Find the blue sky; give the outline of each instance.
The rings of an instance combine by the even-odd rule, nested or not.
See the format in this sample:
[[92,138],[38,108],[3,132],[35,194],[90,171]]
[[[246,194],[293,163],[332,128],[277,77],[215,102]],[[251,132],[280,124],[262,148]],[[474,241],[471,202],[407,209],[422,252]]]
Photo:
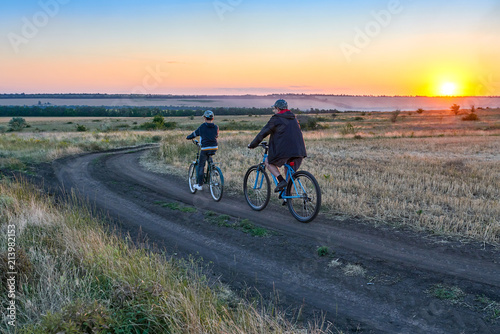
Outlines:
[[[480,89],[481,78],[492,77],[488,90],[500,95],[500,70],[496,62],[500,55],[500,3],[492,0],[439,2],[425,0],[353,1],[347,2],[319,0],[313,1],[213,0],[202,1],[118,0],[104,1],[88,0],[28,0],[24,1],[3,1],[0,17],[0,55],[4,61],[0,65],[0,91],[34,91],[53,90],[126,92],[142,82],[148,67],[168,64],[169,80],[163,80],[150,93],[189,93],[194,92],[225,93],[224,88],[233,91],[258,90],[262,86],[262,93],[287,90],[291,87],[301,87],[307,92],[391,94],[439,94],[439,87],[446,81],[456,81],[458,93],[469,94]],[[33,23],[36,16],[45,11],[43,4],[57,5],[57,13],[40,27],[34,37],[23,38],[25,19]],[[371,27],[372,33],[365,45],[356,42],[363,41],[358,35]],[[397,12],[385,16],[391,8],[398,8]],[[413,80],[403,77],[406,70]]]

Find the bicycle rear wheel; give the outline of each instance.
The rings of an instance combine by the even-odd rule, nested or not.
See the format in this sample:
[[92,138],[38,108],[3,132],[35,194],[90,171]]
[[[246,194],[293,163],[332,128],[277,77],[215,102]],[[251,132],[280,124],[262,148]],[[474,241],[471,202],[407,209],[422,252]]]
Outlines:
[[219,167],[215,167],[211,169],[210,178],[210,191],[213,199],[217,202],[221,200],[223,192],[223,186],[224,182],[223,175]]
[[191,163],[188,173],[188,181],[189,189],[192,194],[195,194],[197,190],[193,187],[196,183],[197,185],[197,163]]
[[299,171],[294,174],[293,178],[295,182],[291,179],[289,180],[286,191],[286,196],[299,196],[296,198],[287,198],[287,204],[290,212],[294,218],[303,223],[307,223],[313,220],[317,215],[320,209],[321,203],[321,193],[319,185],[317,181],[313,175],[306,171]]
[[244,179],[243,185],[245,198],[250,207],[254,210],[259,211],[263,210],[269,202],[270,198],[270,181],[268,176],[264,169],[260,165],[256,165],[249,168],[246,173]]

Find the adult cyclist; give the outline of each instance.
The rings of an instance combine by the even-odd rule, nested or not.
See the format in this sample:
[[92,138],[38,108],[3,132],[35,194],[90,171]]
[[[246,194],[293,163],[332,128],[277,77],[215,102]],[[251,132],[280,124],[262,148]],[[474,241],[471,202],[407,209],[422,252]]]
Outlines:
[[301,129],[298,121],[295,115],[288,108],[288,103],[283,99],[278,99],[272,107],[274,114],[251,143],[247,147],[252,149],[258,146],[261,141],[270,134],[268,156],[265,162],[267,169],[277,178],[278,182],[275,192],[279,192],[285,188],[287,183],[280,173],[279,167],[283,166],[285,163],[292,164],[295,171],[300,167],[303,158],[307,156],[305,145]]

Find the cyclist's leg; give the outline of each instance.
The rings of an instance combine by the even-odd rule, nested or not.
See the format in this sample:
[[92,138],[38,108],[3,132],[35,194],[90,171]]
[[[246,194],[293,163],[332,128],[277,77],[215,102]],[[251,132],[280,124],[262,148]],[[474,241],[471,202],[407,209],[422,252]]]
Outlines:
[[265,163],[266,167],[270,172],[273,175],[277,178],[280,174],[279,168],[275,165],[268,162],[268,158],[266,158]]
[[197,184],[201,186],[202,184],[203,186],[204,176],[204,170],[206,162],[208,158],[207,152],[205,151],[201,151],[200,154],[198,169],[197,180]]
[[269,163],[268,159],[266,158],[265,164],[273,176],[275,176],[278,182],[278,183],[274,191],[274,192],[278,192],[282,190],[286,187],[287,183],[285,179],[281,176],[279,169],[287,160],[288,159],[282,159],[277,161],[273,164]]
[[287,164],[288,164],[293,168],[296,173],[299,168],[300,168],[303,158],[301,157],[293,157],[289,159],[288,158]]

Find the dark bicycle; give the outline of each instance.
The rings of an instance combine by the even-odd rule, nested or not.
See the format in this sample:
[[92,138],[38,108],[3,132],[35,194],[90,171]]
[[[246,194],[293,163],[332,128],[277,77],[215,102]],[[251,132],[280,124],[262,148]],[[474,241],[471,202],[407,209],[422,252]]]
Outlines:
[[[212,198],[217,202],[221,200],[223,192],[224,178],[221,170],[213,161],[212,156],[216,153],[209,154],[207,161],[207,169],[204,175],[204,183],[209,185],[210,190]],[[190,192],[194,194],[198,190],[193,187],[197,182],[197,169],[198,169],[201,146],[197,139],[192,142],[198,146],[198,148],[196,160],[191,163],[189,167],[188,178],[189,188]]]
[[[300,222],[307,223],[313,220],[317,215],[320,209],[321,203],[321,192],[318,182],[312,174],[306,171],[295,171],[292,164],[285,164],[287,186],[284,190],[280,191],[279,197],[285,201],[291,214]],[[269,147],[266,141],[258,145],[264,148],[264,154],[262,162],[249,168],[245,175],[243,185],[245,197],[247,202],[251,208],[257,211],[263,210],[269,202],[271,193],[271,185],[269,177],[266,172],[265,161],[268,155],[268,151]],[[276,186],[278,183],[277,179],[271,174]]]

